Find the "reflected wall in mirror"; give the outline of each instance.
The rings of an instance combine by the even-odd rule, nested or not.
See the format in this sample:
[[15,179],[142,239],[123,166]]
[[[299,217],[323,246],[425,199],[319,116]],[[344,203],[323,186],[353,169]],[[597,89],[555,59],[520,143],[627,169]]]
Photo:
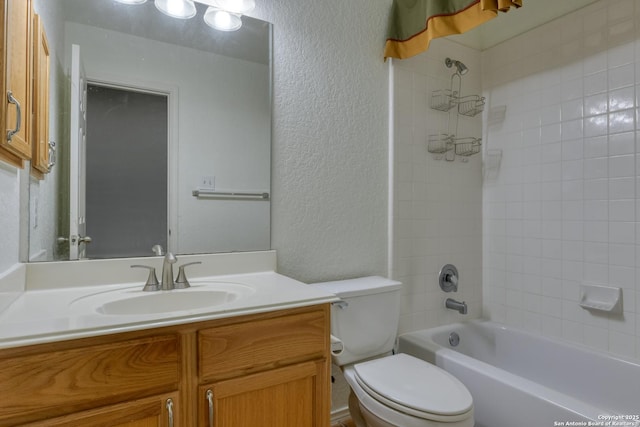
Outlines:
[[225,33],[207,26],[202,18],[207,7],[197,3],[197,16],[185,20],[171,18],[159,12],[152,2],[131,6],[111,0],[35,0],[34,7],[44,25],[50,48],[50,138],[57,143],[57,163],[43,179],[31,178],[29,206],[22,215],[29,215],[29,261],[154,256],[160,249],[180,254],[262,250],[270,249],[271,55],[271,24],[245,16],[240,30]]

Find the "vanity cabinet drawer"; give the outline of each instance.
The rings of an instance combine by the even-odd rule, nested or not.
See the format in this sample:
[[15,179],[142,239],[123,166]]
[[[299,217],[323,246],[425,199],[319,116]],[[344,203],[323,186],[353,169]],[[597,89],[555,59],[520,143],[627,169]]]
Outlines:
[[240,323],[206,329],[198,330],[198,374],[201,382],[225,379],[296,363],[302,361],[325,357],[328,350],[328,310],[325,308],[312,311],[244,323]]
[[28,424],[22,427],[165,427],[169,426],[180,427],[177,414],[180,410],[179,393],[171,393],[117,404],[67,415],[53,419],[48,419]]
[[77,347],[66,350],[52,350],[46,345],[39,346],[29,353],[0,358],[0,425],[13,425],[40,419],[46,419],[95,407],[96,403],[107,405],[178,390],[180,378],[180,341],[178,335],[161,335],[153,337],[86,347]]

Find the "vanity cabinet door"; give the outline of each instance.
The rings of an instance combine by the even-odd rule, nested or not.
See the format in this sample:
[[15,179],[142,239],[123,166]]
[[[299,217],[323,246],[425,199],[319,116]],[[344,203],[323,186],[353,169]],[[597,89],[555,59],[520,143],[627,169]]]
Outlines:
[[30,427],[156,427],[180,427],[177,415],[180,409],[177,393],[169,394],[142,399],[120,404],[73,414],[66,416],[24,425]]
[[318,306],[289,310],[264,318],[254,317],[238,322],[198,330],[198,418],[198,427],[328,427],[330,419],[329,304]]
[[325,360],[307,362],[202,386],[199,389],[199,427],[246,427],[250,426],[271,427],[327,427],[329,423],[328,393],[329,383],[326,371],[327,361]]
[[4,0],[0,6],[0,17],[4,23],[1,42],[2,77],[0,84],[2,90],[0,94],[2,109],[1,113],[0,140],[0,159],[22,168],[22,159],[29,160],[32,154],[30,136],[31,112],[31,60],[32,56],[31,39],[31,0]]

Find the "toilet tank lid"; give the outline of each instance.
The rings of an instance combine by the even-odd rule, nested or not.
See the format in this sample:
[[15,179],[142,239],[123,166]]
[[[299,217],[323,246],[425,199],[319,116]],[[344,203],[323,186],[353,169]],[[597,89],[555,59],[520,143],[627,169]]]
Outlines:
[[401,289],[402,283],[397,281],[379,276],[368,276],[358,278],[335,281],[315,283],[314,286],[319,286],[325,291],[333,293],[339,297],[344,298],[362,295],[369,295],[378,293],[391,292]]

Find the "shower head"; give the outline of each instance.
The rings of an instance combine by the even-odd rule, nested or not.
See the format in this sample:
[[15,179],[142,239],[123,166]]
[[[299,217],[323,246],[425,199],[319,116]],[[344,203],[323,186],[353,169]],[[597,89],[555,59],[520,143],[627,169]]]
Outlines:
[[450,68],[455,65],[457,72],[461,75],[465,75],[468,71],[468,67],[460,61],[451,59],[452,58],[446,58],[445,63],[445,65],[449,68]]

